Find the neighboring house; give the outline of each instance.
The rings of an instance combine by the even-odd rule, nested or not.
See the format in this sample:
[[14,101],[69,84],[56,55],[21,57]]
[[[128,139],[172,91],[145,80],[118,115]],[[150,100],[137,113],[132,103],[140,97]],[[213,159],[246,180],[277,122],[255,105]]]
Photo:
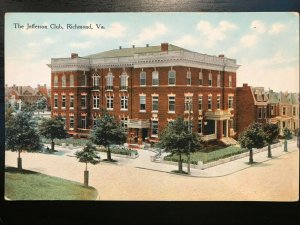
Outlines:
[[236,72],[239,67],[234,59],[225,58],[224,55],[214,56],[193,52],[164,42],[158,46],[153,46],[125,48],[120,48],[79,58],[78,54],[72,53],[70,58],[52,58],[49,66],[51,70],[51,100],[52,116],[62,115],[66,122],[66,127],[69,133],[78,136],[87,135],[97,117],[101,116],[102,108],[106,110],[120,120],[122,125],[128,134],[128,142],[141,144],[147,136],[151,141],[157,141],[159,133],[172,121],[179,117],[183,117],[187,120],[189,116],[189,102],[191,102],[191,118],[194,132],[198,132],[204,140],[221,139],[235,134],[234,125],[236,114],[235,98],[236,88]]
[[35,104],[39,99],[43,97],[47,98],[47,101],[50,102],[50,99],[48,95],[48,91],[46,85],[42,86],[38,85],[38,87],[37,88],[33,88],[30,86],[18,86],[14,85],[9,87],[6,84],[5,89],[5,102],[6,107],[10,107],[12,106],[16,108],[18,110],[22,110],[22,105],[25,104]]
[[243,84],[243,87],[236,87],[236,96],[237,114],[236,125],[237,133],[240,134],[248,126],[252,123],[255,122],[265,123],[269,121],[268,104],[268,94],[265,92],[263,87],[252,87],[247,84]]
[[271,90],[268,93],[269,98],[269,102],[270,122],[273,123],[277,123],[280,127],[280,133],[282,134],[283,128],[287,128],[293,131],[298,128],[299,128],[299,93],[292,93],[284,92],[286,93],[280,92],[275,92]]

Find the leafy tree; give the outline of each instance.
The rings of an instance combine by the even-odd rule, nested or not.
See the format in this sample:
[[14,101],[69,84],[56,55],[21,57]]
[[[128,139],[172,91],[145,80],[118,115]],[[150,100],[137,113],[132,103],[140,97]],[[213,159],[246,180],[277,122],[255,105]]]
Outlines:
[[84,174],[84,183],[87,187],[88,186],[89,174],[88,176],[87,164],[90,163],[95,165],[96,164],[100,162],[100,157],[98,156],[96,151],[97,151],[95,146],[92,145],[92,143],[88,142],[84,148],[84,149],[75,153],[76,156],[80,163],[81,162],[82,162],[86,164]]
[[111,157],[111,153],[110,146],[112,144],[123,144],[126,140],[126,136],[123,129],[117,122],[114,117],[110,115],[105,111],[104,110],[102,117],[97,119],[96,121],[96,125],[92,130],[90,134],[90,138],[93,143],[98,145],[102,145],[106,147],[107,149],[107,160],[109,161],[113,161]]
[[239,136],[238,141],[240,143],[241,147],[246,148],[249,150],[249,164],[252,164],[253,162],[253,148],[260,148],[264,147],[264,134],[263,130],[262,125],[261,123],[253,123],[247,127]]
[[44,112],[45,107],[46,109],[47,103],[47,99],[44,97],[40,98],[36,103],[36,107],[38,111],[38,114],[40,110]]
[[51,139],[51,150],[54,151],[54,140],[55,138],[60,139],[66,138],[67,134],[65,129],[64,126],[64,120],[62,119],[63,118],[59,116],[57,117],[56,117],[48,119],[43,119],[43,120],[39,126],[39,131],[42,136],[48,139]]
[[[199,137],[195,134],[194,133],[190,133],[188,127],[188,123],[183,120],[185,119],[181,118],[177,118],[176,120],[171,123],[169,123],[167,127],[162,131],[159,137],[160,141],[158,144],[159,147],[164,148],[166,152],[170,152],[171,154],[175,154],[179,155],[178,165],[178,169],[179,173],[183,173],[182,166],[182,154],[187,154],[188,156],[189,152],[194,152],[201,147],[200,141]],[[189,146],[188,142],[189,144],[190,142],[190,148]]]
[[278,138],[279,132],[280,130],[277,124],[268,124],[268,123],[263,125],[264,137],[264,138],[268,145],[268,157],[271,158],[272,156],[271,149],[271,145],[275,139],[276,140]]
[[22,171],[22,160],[20,155],[23,150],[32,151],[37,151],[41,148],[39,135],[36,128],[36,125],[30,113],[26,112],[19,112],[14,115],[10,115],[7,119],[5,125],[5,146],[7,150],[15,151],[18,152],[18,169]]

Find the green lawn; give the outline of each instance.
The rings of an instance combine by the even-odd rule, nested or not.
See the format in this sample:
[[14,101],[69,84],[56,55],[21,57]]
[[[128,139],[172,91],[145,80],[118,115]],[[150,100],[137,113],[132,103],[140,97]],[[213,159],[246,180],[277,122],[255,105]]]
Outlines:
[[9,167],[5,169],[5,196],[12,200],[95,200],[98,194],[96,189],[92,187],[86,187],[76,182],[71,181],[34,172],[26,170],[20,172],[15,168]]
[[[206,153],[207,152],[197,152],[191,153],[191,163],[193,164],[197,164],[198,161],[203,161],[203,163],[207,163],[213,161],[223,158],[242,153],[248,150],[244,149],[242,149],[238,147],[234,146],[230,146],[224,148]],[[175,155],[171,156],[166,156],[164,159],[168,161],[178,161],[178,155]],[[187,162],[187,158],[186,155],[183,154],[182,156],[183,162]]]

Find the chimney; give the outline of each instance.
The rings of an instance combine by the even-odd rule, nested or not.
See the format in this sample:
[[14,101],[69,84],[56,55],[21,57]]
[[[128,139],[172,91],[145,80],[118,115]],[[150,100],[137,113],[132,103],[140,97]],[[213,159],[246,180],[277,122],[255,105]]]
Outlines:
[[122,48],[122,46],[119,46],[120,51]]
[[243,83],[243,87],[248,87],[248,83]]
[[161,43],[161,51],[168,51],[168,43]]
[[132,45],[132,48],[135,48],[135,45]]
[[76,58],[78,58],[78,53],[71,53],[71,59]]
[[220,58],[224,58],[225,57],[224,54],[219,54],[218,57]]
[[149,44],[146,44],[146,47],[149,47]]

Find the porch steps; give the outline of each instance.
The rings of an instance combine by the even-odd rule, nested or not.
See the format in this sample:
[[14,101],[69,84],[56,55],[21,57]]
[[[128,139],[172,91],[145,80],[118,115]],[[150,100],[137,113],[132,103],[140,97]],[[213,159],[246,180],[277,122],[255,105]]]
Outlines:
[[234,139],[230,137],[226,137],[221,139],[220,140],[220,141],[227,145],[235,145],[239,143]]

